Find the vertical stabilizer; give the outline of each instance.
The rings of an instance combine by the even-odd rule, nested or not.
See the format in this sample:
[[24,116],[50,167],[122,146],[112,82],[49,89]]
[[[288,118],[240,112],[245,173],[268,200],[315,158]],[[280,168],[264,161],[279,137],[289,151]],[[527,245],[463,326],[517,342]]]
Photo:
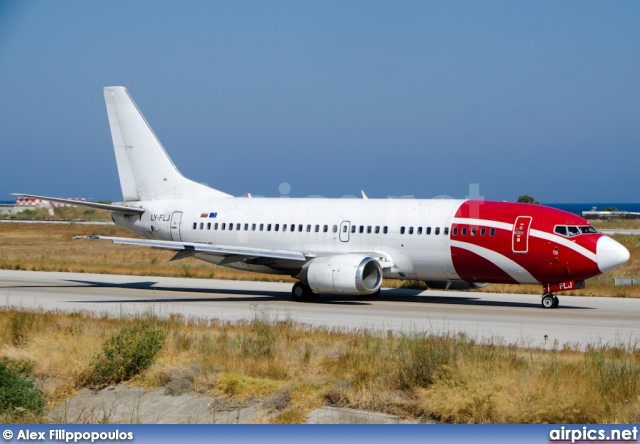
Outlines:
[[117,87],[104,87],[104,93],[119,175],[124,201],[172,199],[185,198],[230,197],[230,195],[185,178],[178,170],[171,160],[125,88],[117,85]]

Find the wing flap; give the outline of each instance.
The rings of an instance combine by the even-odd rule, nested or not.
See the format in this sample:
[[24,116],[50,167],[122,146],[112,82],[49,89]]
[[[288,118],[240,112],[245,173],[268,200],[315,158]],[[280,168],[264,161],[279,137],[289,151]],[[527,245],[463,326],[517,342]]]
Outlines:
[[83,239],[111,241],[112,243],[138,246],[177,251],[176,259],[187,257],[196,253],[208,253],[233,257],[228,262],[234,262],[240,260],[236,257],[254,258],[258,257],[300,261],[305,262],[307,259],[303,253],[294,251],[266,249],[246,247],[225,246],[185,242],[140,239],[99,236],[75,236],[75,240]]

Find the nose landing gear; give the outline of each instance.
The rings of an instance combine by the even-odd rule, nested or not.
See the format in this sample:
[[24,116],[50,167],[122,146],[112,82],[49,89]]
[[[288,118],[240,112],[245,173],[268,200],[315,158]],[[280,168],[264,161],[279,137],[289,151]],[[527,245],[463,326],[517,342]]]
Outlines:
[[545,308],[557,308],[559,304],[559,300],[558,297],[551,293],[546,293],[542,295],[542,306]]

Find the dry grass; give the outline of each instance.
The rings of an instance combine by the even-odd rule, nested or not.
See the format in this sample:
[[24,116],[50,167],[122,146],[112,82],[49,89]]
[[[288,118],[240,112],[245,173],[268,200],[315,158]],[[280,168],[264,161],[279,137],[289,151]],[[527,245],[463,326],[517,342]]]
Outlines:
[[[432,417],[444,422],[461,423],[637,423],[640,419],[640,352],[635,344],[624,347],[593,347],[585,351],[524,349],[495,342],[478,343],[459,335],[430,336],[422,333],[393,334],[366,330],[348,331],[341,329],[314,328],[285,319],[274,319],[263,311],[256,311],[254,319],[236,323],[171,316],[165,319],[142,316],[165,334],[163,347],[153,365],[129,383],[149,388],[164,386],[174,378],[189,378],[196,393],[215,395],[221,402],[240,404],[258,399],[263,400],[258,422],[287,423],[303,422],[310,411],[322,405],[333,405],[394,414],[407,418]],[[77,392],[81,382],[79,378],[106,339],[135,319],[94,317],[84,313],[67,313],[5,308],[0,310],[0,356],[35,361],[35,375],[41,383],[49,407]]]
[[[193,259],[169,262],[174,253],[147,248],[119,245],[97,241],[74,241],[73,236],[100,235],[107,236],[136,237],[118,226],[91,226],[70,223],[66,225],[7,223],[0,223],[0,269],[17,269],[21,270],[155,276],[186,277],[209,279],[244,280],[279,282],[296,282],[292,277],[254,273],[217,266]],[[628,263],[617,269],[588,281],[586,289],[570,291],[564,294],[573,295],[620,297],[640,297],[640,286],[614,287],[614,277],[640,278],[640,236],[613,236],[616,240],[630,250],[631,258]],[[500,293],[517,293],[540,294],[540,286],[526,285],[492,284],[482,289],[473,291]],[[385,280],[383,286],[389,288],[407,287],[416,288],[427,288],[421,282]]]
[[590,219],[589,221],[592,225],[598,229],[640,229],[640,218],[611,218],[609,219]]
[[169,262],[174,253],[142,247],[115,245],[109,242],[80,240],[74,241],[73,236],[100,235],[104,236],[137,237],[118,226],[96,226],[76,224],[40,224],[0,223],[0,269],[133,275],[206,278],[210,279],[249,280],[284,282],[295,282],[286,276],[277,276],[246,272],[215,266],[202,261],[191,259]]

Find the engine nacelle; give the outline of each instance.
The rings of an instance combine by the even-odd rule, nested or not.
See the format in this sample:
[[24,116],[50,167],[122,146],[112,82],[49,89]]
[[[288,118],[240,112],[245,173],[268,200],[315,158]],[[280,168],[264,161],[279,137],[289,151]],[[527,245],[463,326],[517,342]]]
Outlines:
[[487,286],[487,283],[468,282],[462,281],[424,281],[430,289],[447,290],[466,290],[483,288]]
[[381,287],[383,276],[381,266],[377,260],[368,256],[357,254],[347,254],[328,257],[320,257],[312,260],[301,270],[300,281],[310,287],[314,293],[337,294],[365,295],[377,292]]

